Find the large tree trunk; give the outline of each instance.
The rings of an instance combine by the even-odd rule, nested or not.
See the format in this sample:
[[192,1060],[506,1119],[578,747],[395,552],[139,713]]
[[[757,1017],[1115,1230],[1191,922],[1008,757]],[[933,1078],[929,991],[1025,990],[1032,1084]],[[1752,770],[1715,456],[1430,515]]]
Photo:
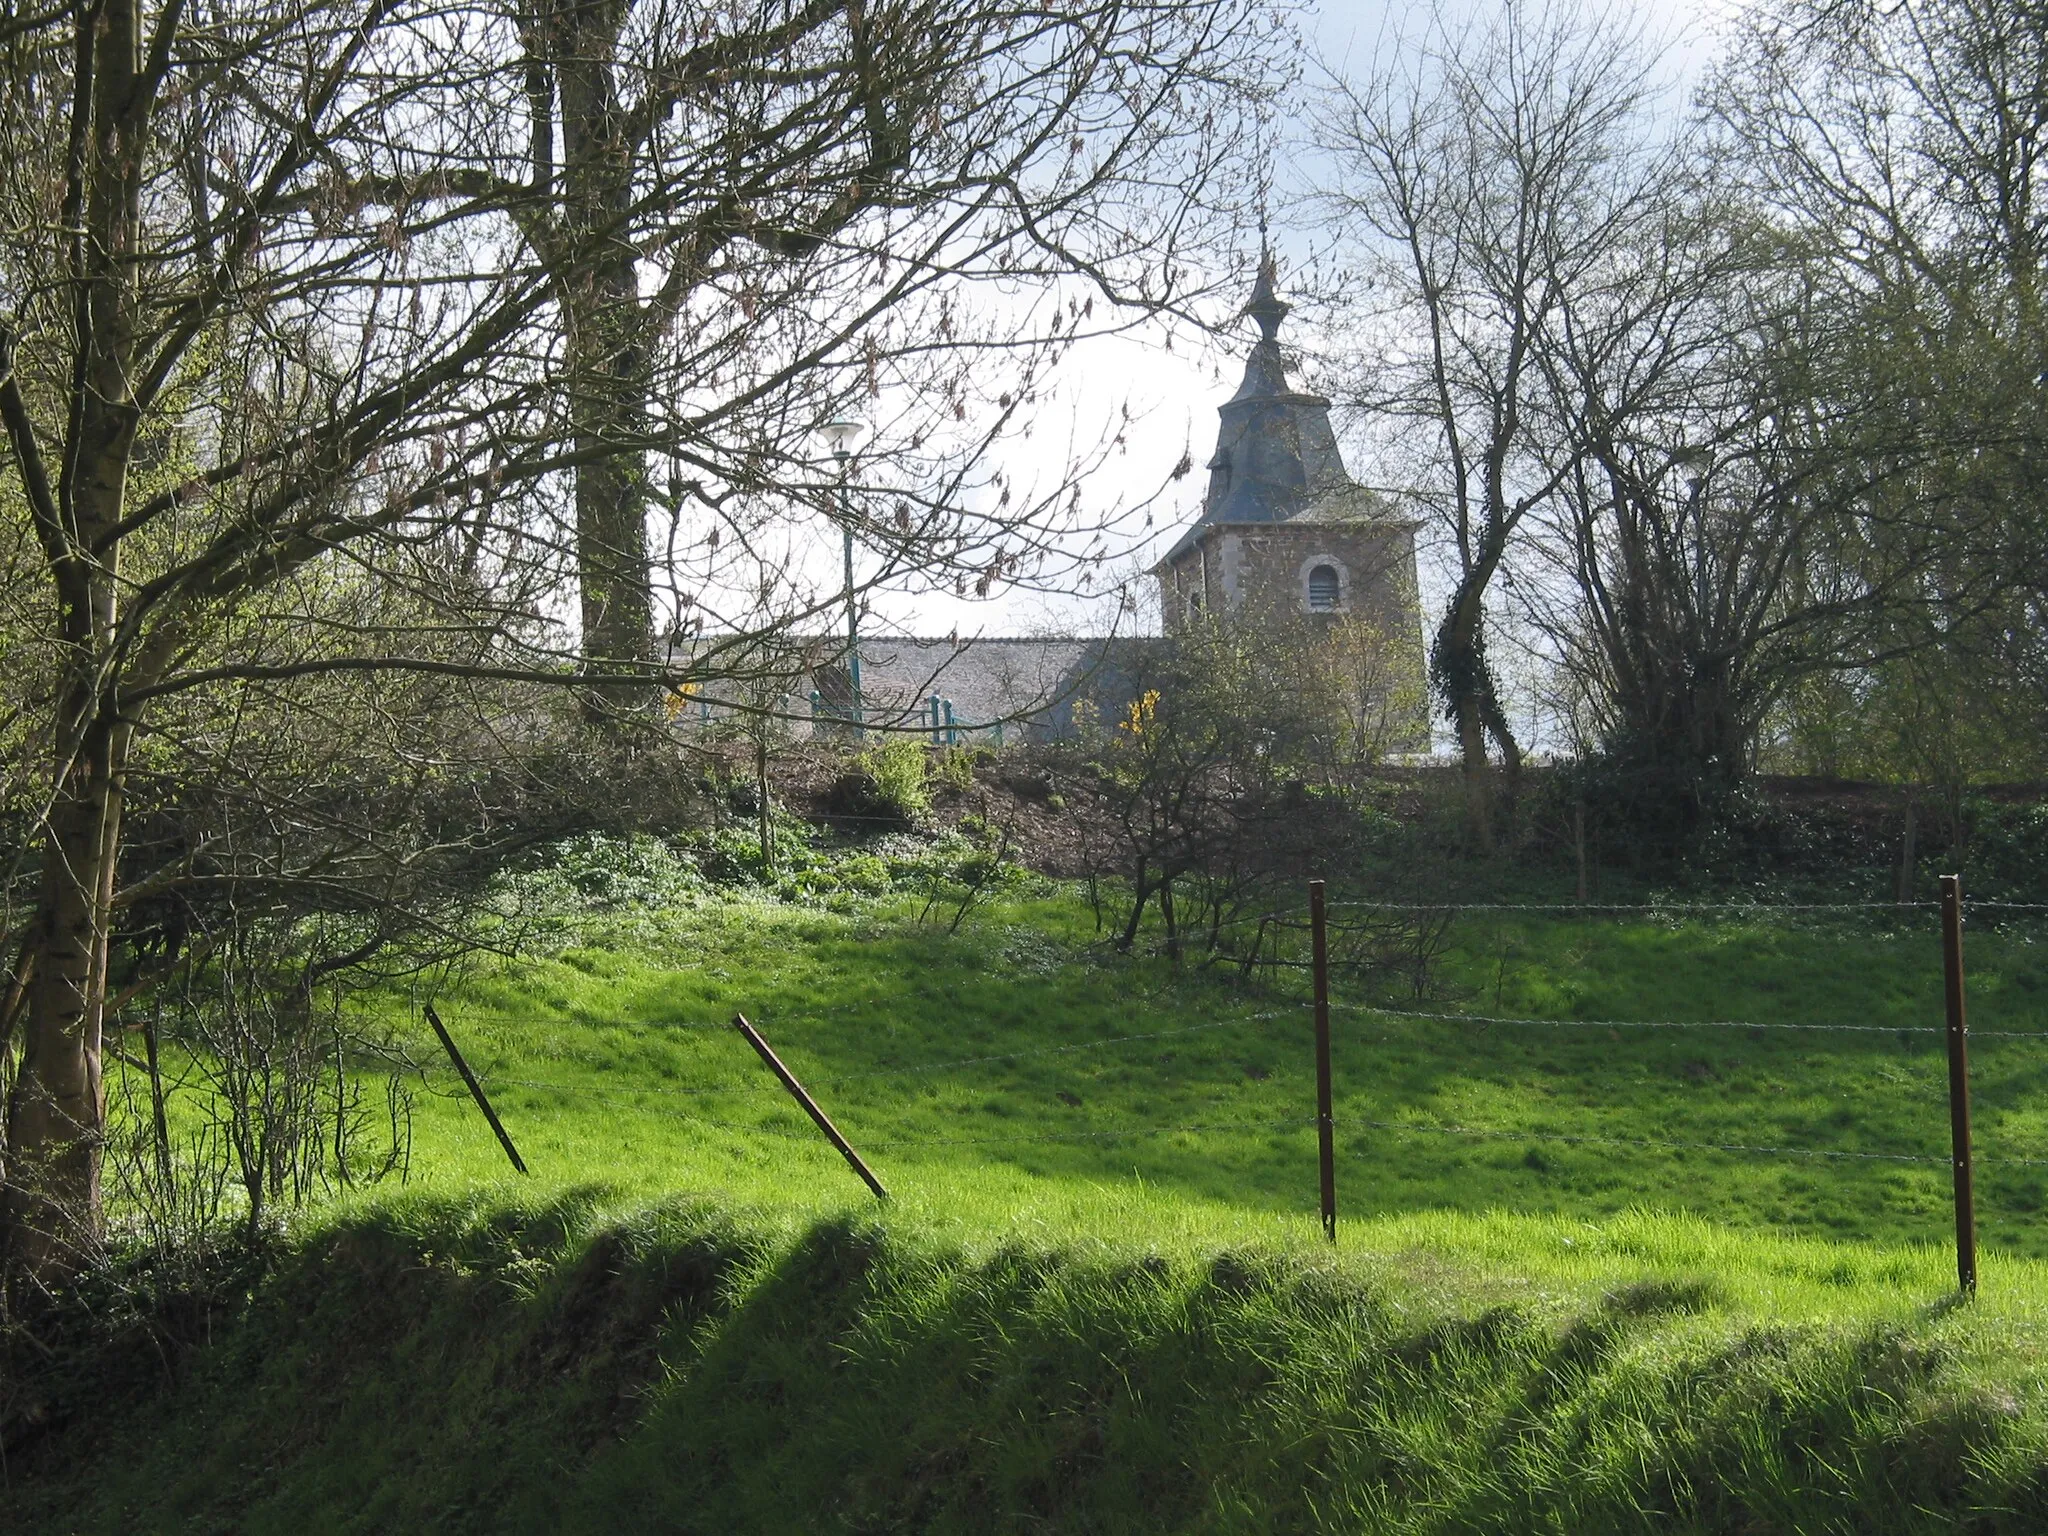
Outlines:
[[1475,851],[1490,852],[1494,843],[1494,787],[1486,743],[1491,686],[1484,655],[1482,630],[1484,578],[1468,576],[1454,593],[1432,648],[1431,664],[1437,689],[1450,715],[1459,746],[1464,789],[1466,838]]
[[101,1066],[110,919],[121,818],[120,732],[96,725],[59,793],[46,838],[40,910],[33,940],[35,960],[20,1063],[9,1107],[7,1140],[12,1156],[6,1204],[7,1259],[20,1271],[47,1285],[76,1271],[97,1249],[101,1233],[100,1168],[105,1116]]
[[52,488],[16,401],[8,427],[46,559],[63,645],[53,791],[42,835],[42,887],[34,940],[34,977],[8,1118],[10,1161],[0,1234],[8,1274],[48,1286],[75,1272],[97,1250],[101,1231],[99,1174],[104,1130],[101,1055],[110,923],[123,811],[121,781],[131,724],[120,718],[113,647],[121,588],[119,537],[136,423],[134,396],[137,308],[134,267],[154,81],[141,77],[143,18],[134,0],[108,0],[80,34],[77,68],[90,90],[75,96],[66,191],[74,360],[62,473]]
[[[562,133],[558,277],[567,335],[568,388],[579,464],[576,474],[577,557],[583,654],[588,671],[614,674],[645,670],[653,658],[653,614],[646,537],[646,429],[650,384],[638,254],[631,241],[634,153],[617,88],[617,57],[626,7],[617,0],[561,0],[548,29]],[[589,697],[600,714],[651,707],[657,695],[651,685],[599,685]]]
[[[582,461],[576,473],[577,557],[584,660],[589,671],[614,674],[644,670],[652,658],[652,599],[646,533],[645,421],[647,384],[643,348],[636,333],[641,318],[632,291],[638,281],[633,260],[608,261],[580,285],[571,348],[576,450]],[[615,683],[593,690],[611,708],[644,706],[652,699],[649,687]]]

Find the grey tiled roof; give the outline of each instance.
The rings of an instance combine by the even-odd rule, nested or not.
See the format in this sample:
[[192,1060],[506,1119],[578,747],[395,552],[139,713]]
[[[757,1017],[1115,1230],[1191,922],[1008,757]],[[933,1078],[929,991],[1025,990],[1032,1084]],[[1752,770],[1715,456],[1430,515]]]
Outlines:
[[1146,645],[1143,639],[1064,638],[865,638],[861,645],[863,716],[872,725],[922,725],[934,695],[951,704],[956,728],[981,732],[1005,721],[1006,732],[1031,737],[1061,736],[1071,731],[1073,703],[1080,697],[1114,709],[1126,690],[1119,655],[1130,647]]
[[1199,540],[1205,527],[1267,525],[1306,519],[1314,521],[1394,520],[1384,501],[1356,485],[1346,469],[1330,423],[1328,399],[1291,389],[1276,334],[1288,308],[1275,294],[1271,258],[1262,261],[1258,282],[1244,312],[1257,320],[1262,334],[1249,353],[1242,381],[1234,395],[1220,407],[1217,447],[1209,462],[1210,482],[1199,518],[1174,544],[1159,564],[1169,564]]

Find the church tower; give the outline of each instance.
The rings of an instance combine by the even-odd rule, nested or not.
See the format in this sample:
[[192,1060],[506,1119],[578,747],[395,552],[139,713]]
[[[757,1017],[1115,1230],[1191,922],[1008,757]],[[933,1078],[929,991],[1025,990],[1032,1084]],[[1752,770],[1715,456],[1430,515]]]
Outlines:
[[1204,613],[1236,623],[1254,623],[1311,643],[1346,618],[1362,619],[1395,651],[1400,669],[1421,676],[1421,627],[1416,595],[1415,532],[1420,523],[1350,478],[1330,424],[1328,399],[1291,388],[1277,336],[1289,308],[1276,293],[1274,262],[1267,255],[1245,311],[1260,329],[1236,392],[1219,407],[1220,427],[1201,514],[1155,567],[1167,634]]

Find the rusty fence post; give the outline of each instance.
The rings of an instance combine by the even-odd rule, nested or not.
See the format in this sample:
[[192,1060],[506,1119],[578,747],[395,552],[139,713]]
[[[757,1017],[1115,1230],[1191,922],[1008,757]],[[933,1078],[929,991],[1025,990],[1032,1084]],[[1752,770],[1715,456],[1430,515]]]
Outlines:
[[743,1035],[787,1090],[878,1199],[884,1201],[890,1199],[887,1190],[792,1073],[744,1016],[736,1014],[732,1021],[734,1028]]
[[1326,1237],[1333,1245],[1336,1241],[1336,1209],[1327,931],[1326,926],[1325,881],[1315,880],[1309,884],[1314,1002],[1315,1056],[1317,1083],[1317,1117],[1321,1218]]
[[497,1116],[482,1087],[431,1004],[423,1005],[424,1015],[465,1082],[471,1095],[481,1110],[515,1169],[523,1175],[529,1172],[512,1140]]
[[1962,956],[1962,897],[1959,875],[1945,875],[1940,878],[1944,955],[1947,1047],[1958,1284],[1964,1295],[1974,1295],[1977,1285],[1972,1142],[1969,1096],[1964,974]]

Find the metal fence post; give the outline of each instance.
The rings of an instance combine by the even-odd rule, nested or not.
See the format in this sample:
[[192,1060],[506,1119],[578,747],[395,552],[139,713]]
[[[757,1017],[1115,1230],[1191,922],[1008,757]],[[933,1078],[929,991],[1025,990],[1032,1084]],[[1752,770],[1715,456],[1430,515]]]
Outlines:
[[1957,1265],[1960,1291],[1972,1296],[1977,1288],[1976,1244],[1964,978],[1962,955],[1962,897],[1959,875],[1945,875],[1940,878],[1945,978],[1946,1023]]
[[515,1169],[524,1176],[529,1171],[487,1097],[484,1090],[439,1017],[431,1003],[423,1004],[423,1013],[444,1049],[451,1059]]
[[735,1014],[732,1025],[748,1042],[818,1128],[879,1200],[888,1201],[888,1191],[820,1107],[757,1031],[743,1015]]
[[1319,879],[1309,884],[1314,1002],[1315,1052],[1317,1083],[1317,1115],[1321,1216],[1325,1234],[1330,1243],[1336,1243],[1336,1205],[1334,1163],[1333,1106],[1325,897],[1325,882]]

